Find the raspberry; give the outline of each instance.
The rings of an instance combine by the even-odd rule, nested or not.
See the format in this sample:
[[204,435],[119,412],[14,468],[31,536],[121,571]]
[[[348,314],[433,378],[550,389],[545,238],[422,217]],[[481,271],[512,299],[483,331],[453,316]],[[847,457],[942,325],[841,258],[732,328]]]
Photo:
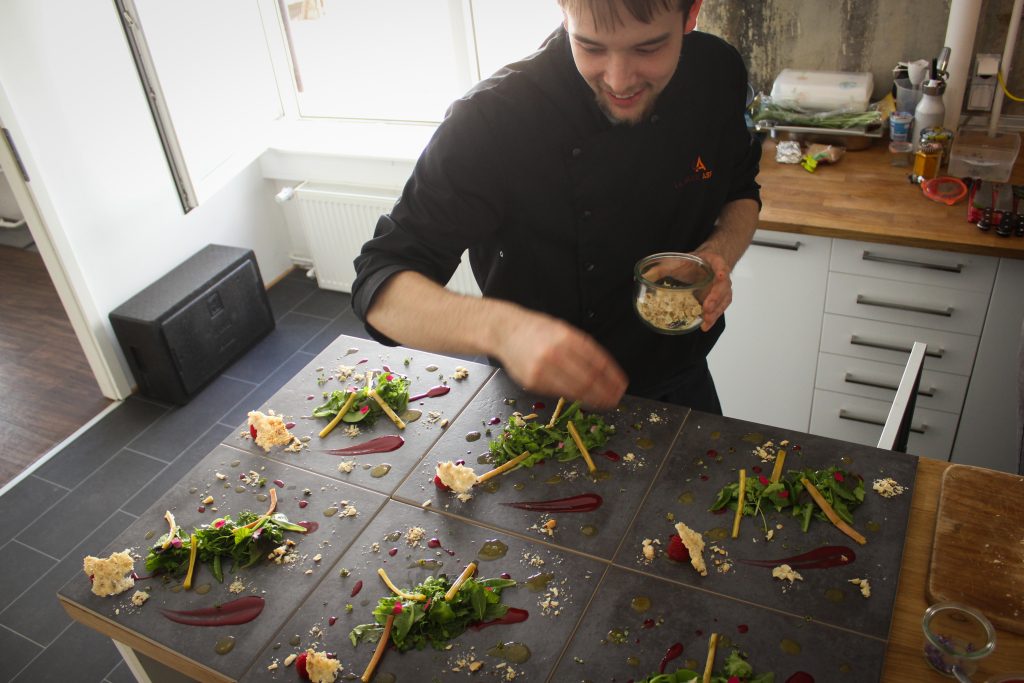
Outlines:
[[254,440],[257,438],[257,433],[256,429],[254,425],[250,425],[249,427],[249,431],[251,436]]
[[306,667],[307,656],[307,652],[301,652],[297,657],[294,663],[297,672],[300,678],[304,680],[310,680],[310,677]]
[[670,536],[667,552],[668,556],[673,560],[679,562],[684,562],[689,561],[690,555],[688,550],[683,543],[680,536],[674,534]]
[[433,482],[435,487],[443,491],[447,491],[450,490],[448,486],[444,484],[438,475],[435,475]]

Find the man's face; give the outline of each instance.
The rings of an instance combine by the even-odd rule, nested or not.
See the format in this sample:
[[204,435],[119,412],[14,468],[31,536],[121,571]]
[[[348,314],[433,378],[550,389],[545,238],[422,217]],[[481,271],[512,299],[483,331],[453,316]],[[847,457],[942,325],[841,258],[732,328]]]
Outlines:
[[678,9],[659,12],[649,24],[639,21],[625,8],[618,9],[621,22],[610,28],[596,26],[591,12],[584,10],[577,15],[565,14],[565,27],[570,37],[571,47],[577,69],[594,92],[600,108],[615,122],[633,124],[642,121],[652,110],[657,97],[670,81],[677,67],[684,34],[693,28],[700,2],[696,2],[687,17]]

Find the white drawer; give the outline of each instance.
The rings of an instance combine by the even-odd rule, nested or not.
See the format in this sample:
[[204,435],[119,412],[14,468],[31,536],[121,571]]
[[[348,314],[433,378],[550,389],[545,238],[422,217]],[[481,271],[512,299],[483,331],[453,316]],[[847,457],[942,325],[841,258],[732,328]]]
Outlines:
[[[872,446],[876,446],[891,404],[883,401],[816,389],[812,406],[810,433]],[[907,449],[909,453],[948,461],[954,439],[958,420],[957,414],[919,408],[915,411]]]
[[839,315],[824,314],[820,351],[902,365],[906,364],[913,341],[925,342],[928,347],[924,365],[925,369],[967,376],[971,374],[980,337],[937,330]]
[[980,334],[991,293],[946,288],[831,272],[829,278],[825,312],[974,335]]
[[943,287],[989,293],[992,287],[998,263],[998,258],[924,249],[836,239],[832,248],[830,271]]
[[[820,353],[816,376],[816,388],[875,399],[890,404],[893,400],[904,370],[904,366],[826,353]],[[919,408],[959,413],[962,408],[969,377],[925,369],[922,373],[916,404]]]

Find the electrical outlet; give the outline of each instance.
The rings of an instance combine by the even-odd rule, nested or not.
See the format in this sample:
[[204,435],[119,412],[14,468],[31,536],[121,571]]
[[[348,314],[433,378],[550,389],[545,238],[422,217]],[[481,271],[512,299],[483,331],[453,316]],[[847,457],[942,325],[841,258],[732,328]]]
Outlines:
[[980,53],[976,55],[972,77],[968,88],[966,108],[971,111],[990,111],[993,103],[998,84],[996,76],[999,71],[1001,56],[993,53]]

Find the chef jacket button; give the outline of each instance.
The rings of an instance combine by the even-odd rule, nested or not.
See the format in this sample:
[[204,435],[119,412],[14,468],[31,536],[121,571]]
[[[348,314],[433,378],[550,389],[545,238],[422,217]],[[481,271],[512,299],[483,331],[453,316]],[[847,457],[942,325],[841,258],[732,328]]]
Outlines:
[[594,263],[586,263],[584,267],[587,272],[592,272],[596,269],[594,268],[596,267]]
[[587,312],[586,310],[586,317],[589,319],[594,319],[596,316],[596,312],[592,310],[588,310]]
[[571,154],[573,158],[578,158],[582,155],[583,151],[580,147],[576,147],[571,150]]
[[581,220],[585,221],[590,219],[593,213],[589,210],[583,210],[580,215]]

